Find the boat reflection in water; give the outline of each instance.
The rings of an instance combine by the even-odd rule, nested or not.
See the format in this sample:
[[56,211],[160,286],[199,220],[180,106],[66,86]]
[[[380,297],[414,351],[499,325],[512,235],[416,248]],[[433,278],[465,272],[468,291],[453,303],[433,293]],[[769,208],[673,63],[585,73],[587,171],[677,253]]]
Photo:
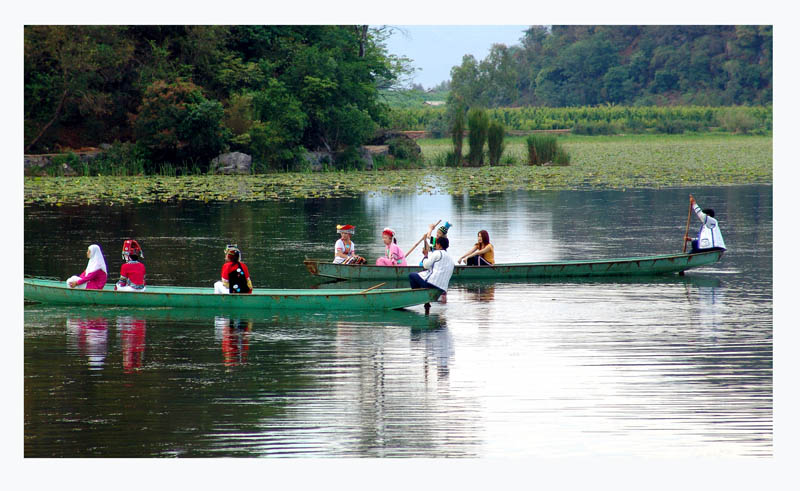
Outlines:
[[142,367],[146,344],[146,320],[133,317],[134,316],[119,316],[116,320],[116,325],[121,341],[123,367],[124,373],[134,373],[139,371]]
[[435,368],[436,377],[438,381],[443,381],[448,378],[450,371],[450,361],[455,353],[452,336],[443,317],[438,319],[438,325],[427,329],[412,329],[411,336],[412,347],[417,346],[421,348],[423,359],[424,380],[427,385],[430,371]]
[[90,319],[82,318],[67,318],[66,323],[68,341],[79,353],[87,358],[89,369],[95,371],[103,370],[107,354],[108,322],[106,318],[94,318]]
[[223,362],[226,367],[232,367],[246,364],[249,347],[250,337],[252,331],[253,321],[243,321],[238,318],[231,319],[230,317],[220,316],[216,316],[214,320],[215,332],[215,339],[222,344]]

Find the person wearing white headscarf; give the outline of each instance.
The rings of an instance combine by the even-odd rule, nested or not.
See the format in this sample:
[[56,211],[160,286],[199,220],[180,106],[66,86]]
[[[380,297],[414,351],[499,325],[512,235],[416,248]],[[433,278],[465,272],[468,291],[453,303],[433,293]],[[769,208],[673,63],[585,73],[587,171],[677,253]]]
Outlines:
[[67,281],[67,285],[71,288],[96,289],[103,289],[106,283],[107,277],[107,270],[105,261],[99,245],[91,244],[87,250],[87,257],[89,260],[86,269],[78,276],[72,276]]

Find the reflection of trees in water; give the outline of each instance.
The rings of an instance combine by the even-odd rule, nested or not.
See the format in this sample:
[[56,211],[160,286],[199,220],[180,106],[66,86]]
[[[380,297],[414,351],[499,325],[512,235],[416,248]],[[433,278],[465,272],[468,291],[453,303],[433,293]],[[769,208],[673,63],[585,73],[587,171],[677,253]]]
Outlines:
[[[636,410],[620,411],[620,419],[661,418],[673,425],[688,425],[687,431],[705,439],[746,440],[769,438],[772,419],[772,316],[742,311],[740,306],[728,302],[725,283],[717,278],[687,278],[681,283],[673,280],[662,285],[642,284],[638,299],[632,290],[630,307],[618,312],[619,322],[612,324],[573,325],[559,346],[561,350],[587,351],[579,356],[588,358],[594,367],[611,369],[619,376],[614,396],[630,402]],[[638,313],[638,306],[645,302],[649,308]],[[753,432],[759,427],[764,427],[765,433]],[[606,314],[598,313],[598,318],[608,318]]]

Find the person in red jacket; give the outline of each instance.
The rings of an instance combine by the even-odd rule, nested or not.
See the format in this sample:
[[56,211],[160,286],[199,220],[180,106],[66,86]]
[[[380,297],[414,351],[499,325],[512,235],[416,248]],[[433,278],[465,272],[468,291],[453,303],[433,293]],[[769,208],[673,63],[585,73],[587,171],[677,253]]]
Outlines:
[[86,269],[78,276],[72,276],[67,281],[67,285],[71,288],[96,289],[103,289],[107,279],[107,270],[105,261],[100,246],[92,243],[87,250],[87,257],[89,260]]
[[125,262],[122,266],[120,272],[120,278],[115,286],[115,290],[120,291],[127,291],[140,292],[146,289],[145,277],[146,269],[143,263],[139,262],[143,257],[143,253],[141,248],[136,240],[130,239],[124,242],[122,253],[122,257]]
[[236,293],[252,293],[252,284],[246,264],[240,261],[241,253],[236,245],[228,245],[225,250],[226,256],[226,262],[223,264],[221,272],[221,281],[217,281],[214,285],[215,293],[221,294]]

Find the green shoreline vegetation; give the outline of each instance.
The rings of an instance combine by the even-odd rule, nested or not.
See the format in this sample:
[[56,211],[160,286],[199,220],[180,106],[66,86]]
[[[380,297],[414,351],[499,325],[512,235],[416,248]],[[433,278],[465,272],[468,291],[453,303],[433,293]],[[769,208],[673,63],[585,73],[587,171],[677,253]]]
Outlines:
[[[494,44],[483,61],[466,54],[442,84],[429,90],[406,83],[415,70],[412,59],[388,51],[387,41],[397,28],[384,25],[105,26],[31,25],[24,28],[24,146],[26,173],[47,175],[24,178],[25,204],[110,204],[190,200],[211,201],[273,200],[349,196],[365,193],[490,193],[518,189],[581,189],[720,185],[772,182],[772,26],[529,26],[516,45]],[[411,141],[418,131],[433,138]],[[218,175],[214,172],[242,172],[246,175]]]
[[520,190],[619,189],[748,184],[773,184],[772,136],[693,134],[689,135],[559,136],[559,142],[571,156],[569,166],[526,166],[527,151],[524,137],[508,137],[500,166],[468,167],[444,167],[446,153],[452,150],[452,141],[446,138],[419,140],[425,167],[413,169],[331,172],[280,172],[245,176],[201,175],[169,177],[158,176],[26,177],[24,183],[24,204],[56,205],[99,204],[110,206],[133,203],[187,201],[252,201],[347,197],[367,193],[481,194]]

